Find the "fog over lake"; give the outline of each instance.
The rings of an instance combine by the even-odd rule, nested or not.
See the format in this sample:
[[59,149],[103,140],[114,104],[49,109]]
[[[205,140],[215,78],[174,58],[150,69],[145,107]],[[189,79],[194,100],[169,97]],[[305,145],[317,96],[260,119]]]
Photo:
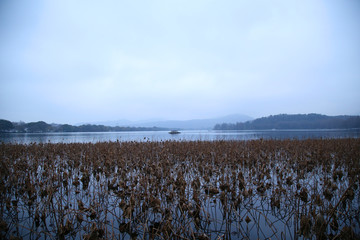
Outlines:
[[0,133],[0,142],[9,143],[23,143],[27,144],[34,143],[70,143],[77,142],[81,143],[92,142],[92,143],[110,141],[164,141],[168,140],[173,141],[195,141],[202,140],[206,141],[229,140],[253,140],[262,138],[265,139],[296,139],[319,138],[360,138],[360,129],[351,129],[349,130],[273,130],[241,131],[226,131],[204,130],[187,130],[183,131],[179,134],[173,135],[166,131],[143,131],[121,132],[75,133]]

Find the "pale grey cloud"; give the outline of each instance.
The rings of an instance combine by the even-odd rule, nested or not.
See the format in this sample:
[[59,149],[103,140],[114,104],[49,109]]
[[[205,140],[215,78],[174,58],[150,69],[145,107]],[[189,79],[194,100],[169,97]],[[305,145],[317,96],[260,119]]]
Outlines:
[[0,5],[0,53],[0,110],[1,118],[30,121],[41,120],[72,123],[90,121],[155,118],[184,119],[218,116],[234,113],[244,113],[255,117],[280,113],[299,113],[318,112],[332,115],[341,114],[360,114],[360,28],[360,3],[354,0],[334,1],[289,1],[285,0],[267,1],[263,0],[247,1],[111,1],[39,1],[26,2],[3,1]]

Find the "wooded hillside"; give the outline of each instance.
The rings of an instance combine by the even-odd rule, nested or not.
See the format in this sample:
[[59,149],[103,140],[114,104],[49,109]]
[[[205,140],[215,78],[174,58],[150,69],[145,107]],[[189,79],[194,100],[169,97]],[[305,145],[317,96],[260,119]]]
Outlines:
[[224,123],[215,125],[214,130],[252,130],[275,129],[339,129],[360,128],[360,116],[329,116],[318,114],[296,114],[292,115],[286,114],[281,114],[279,115],[272,115],[268,117],[264,117],[242,123],[240,122],[234,124],[228,123]]

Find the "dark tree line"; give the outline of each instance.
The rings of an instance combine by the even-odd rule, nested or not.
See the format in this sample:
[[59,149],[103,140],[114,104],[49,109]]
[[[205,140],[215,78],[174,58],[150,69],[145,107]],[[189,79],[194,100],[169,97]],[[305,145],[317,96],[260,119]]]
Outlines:
[[268,117],[264,117],[242,123],[241,122],[235,123],[228,123],[216,124],[214,128],[216,130],[253,130],[276,129],[341,129],[360,128],[360,116],[329,116],[317,114],[296,114],[292,115],[286,114],[281,114],[279,115],[272,115]]
[[0,120],[0,132],[10,132],[31,133],[54,132],[106,132],[129,131],[152,131],[169,130],[165,128],[151,127],[121,127],[119,126],[113,127],[101,125],[93,125],[89,124],[77,126],[66,124],[49,124],[42,121],[26,123],[22,122],[18,123],[13,123],[7,120]]
[[7,120],[4,120],[0,119],[0,130],[1,132],[12,131],[10,130],[14,129],[14,127],[13,123]]

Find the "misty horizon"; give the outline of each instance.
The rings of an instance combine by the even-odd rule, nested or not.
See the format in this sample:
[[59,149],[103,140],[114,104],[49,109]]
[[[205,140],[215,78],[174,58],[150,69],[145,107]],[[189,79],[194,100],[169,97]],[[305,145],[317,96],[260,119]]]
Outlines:
[[[0,121],[1,120],[9,121],[13,123],[31,123],[44,122],[48,124],[52,124],[59,125],[68,124],[76,126],[85,125],[100,125],[114,127],[118,126],[123,127],[160,127],[155,125],[157,124],[166,123],[175,123],[198,122],[201,126],[201,123],[208,121],[213,122],[217,124],[226,123],[240,123],[251,122],[255,120],[264,119],[271,117],[280,116],[287,116],[292,117],[300,115],[301,116],[308,116],[313,115],[332,118],[335,117],[360,117],[360,115],[348,115],[344,114],[336,115],[329,115],[318,113],[297,113],[293,114],[281,113],[279,114],[273,114],[265,116],[255,117],[250,116],[243,114],[232,114],[223,116],[219,116],[211,118],[180,119],[151,118],[147,119],[133,120],[127,119],[123,119],[99,121],[89,121],[73,123],[67,122],[47,122],[43,120],[30,121],[28,122],[20,120],[21,121],[13,121],[9,119],[5,119],[0,117]],[[150,126],[149,124],[155,124]]]
[[[290,115],[305,114],[316,114],[325,115],[330,117],[343,116],[360,116],[360,114],[345,114],[329,115],[321,113],[276,113],[278,114],[273,114],[262,116],[255,117],[244,114],[230,114],[222,116],[209,117],[201,118],[194,118],[178,119],[156,118],[131,119],[124,118],[120,119],[97,120],[93,121],[89,121],[73,122],[67,121],[63,122],[57,121],[47,121],[43,119],[39,119],[35,118],[35,120],[27,121],[21,120],[23,119],[17,120],[7,119],[7,118],[0,116],[0,119],[6,120],[10,121],[14,123],[19,123],[24,122],[26,123],[43,121],[50,124],[69,124],[77,126],[85,124],[103,125],[107,126],[106,124],[111,123],[116,123],[118,122],[125,123],[121,125],[125,127],[126,123],[132,125],[136,124],[138,125],[142,123],[163,122],[180,121],[184,121],[184,122],[188,121],[220,119],[232,116],[242,116],[247,117],[250,119],[238,122],[244,122],[253,120],[266,117],[284,114]],[[111,124],[109,126],[116,126],[118,125]],[[235,121],[231,121],[227,123],[234,122]]]

